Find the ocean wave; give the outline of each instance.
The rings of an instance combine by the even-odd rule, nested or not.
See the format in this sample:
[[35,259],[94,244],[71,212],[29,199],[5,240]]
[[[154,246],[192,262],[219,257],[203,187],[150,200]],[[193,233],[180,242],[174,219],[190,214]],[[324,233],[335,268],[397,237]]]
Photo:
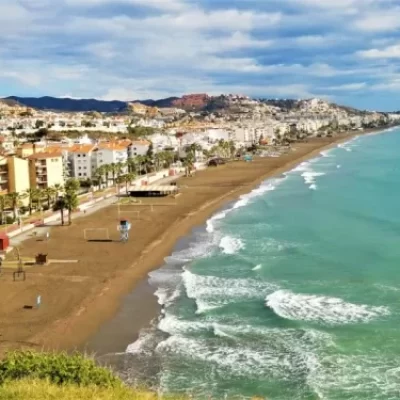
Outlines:
[[[226,327],[219,325],[214,325],[214,338],[187,337],[180,335],[171,336],[157,346],[157,351],[162,354],[168,354],[206,362],[209,367],[211,363],[219,369],[235,375],[246,377],[263,377],[267,376],[286,381],[292,381],[299,378],[303,381],[307,376],[310,370],[315,367],[318,349],[328,346],[331,340],[330,336],[321,332],[309,330],[304,331],[262,328],[263,341],[255,340],[237,342],[237,332],[242,327]],[[225,338],[231,339],[231,345],[220,341]],[[252,327],[248,327],[250,332],[254,332]]]
[[141,331],[137,340],[128,346],[125,352],[131,354],[147,354],[152,353],[150,349],[154,349],[157,343],[157,338],[156,338],[154,329],[148,328],[150,329],[145,329]]
[[203,276],[195,274],[187,270],[182,273],[182,278],[187,296],[196,301],[198,313],[203,313],[213,309],[221,307],[241,299],[263,299],[267,294],[277,290],[277,286],[273,284],[265,282],[261,282],[253,279],[229,279],[212,276]]
[[245,246],[242,240],[238,238],[235,238],[231,236],[225,236],[221,238],[221,240],[219,246],[224,254],[231,255],[235,254],[241,250],[244,249]]
[[317,188],[316,182],[316,178],[326,175],[326,173],[324,172],[319,172],[314,170],[312,165],[313,163],[318,161],[318,158],[313,160],[303,162],[291,171],[292,173],[296,173],[301,172],[301,176],[304,180],[305,184],[312,190],[316,190]]
[[179,288],[175,288],[175,291],[171,288],[159,287],[154,294],[158,299],[158,303],[164,306],[168,306],[174,302],[180,296],[181,292]]
[[173,252],[171,255],[165,258],[165,263],[187,263],[193,260],[200,258],[204,258],[212,254],[214,249],[217,247],[220,239],[220,234],[216,233],[212,235],[203,232],[202,234],[197,234],[195,240],[189,244],[189,246],[181,250]]
[[388,308],[384,307],[375,307],[364,305],[359,305],[345,302],[344,300],[338,298],[322,296],[299,294],[286,290],[279,290],[267,296],[266,301],[266,305],[273,310],[276,314],[285,319],[324,323],[329,324],[342,324],[366,322],[378,317],[389,314]]
[[270,191],[275,190],[278,184],[285,180],[285,178],[278,178],[274,179],[270,179],[266,181],[258,187],[250,192],[241,196],[233,205],[233,206],[216,214],[210,218],[206,222],[206,231],[209,233],[214,233],[218,224],[216,223],[223,219],[230,213],[249,204],[253,200],[258,197]]
[[259,264],[257,265],[251,270],[255,271],[260,270],[262,268],[262,264]]
[[378,400],[385,399],[398,399],[398,383],[400,379],[400,361],[398,357],[389,355],[375,354],[369,355],[332,355],[321,357],[315,368],[311,369],[307,381],[308,385],[323,399],[356,399],[354,400],[374,399]]
[[321,151],[321,153],[319,153],[323,156],[321,157],[329,158],[333,157],[332,153],[334,149],[330,149],[326,150]]

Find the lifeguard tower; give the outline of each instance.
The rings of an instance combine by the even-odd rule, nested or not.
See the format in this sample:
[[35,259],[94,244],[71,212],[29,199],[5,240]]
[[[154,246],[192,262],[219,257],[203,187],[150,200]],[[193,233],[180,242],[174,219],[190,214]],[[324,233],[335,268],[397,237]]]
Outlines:
[[121,219],[120,222],[120,223],[117,228],[119,230],[120,234],[120,238],[122,242],[127,242],[129,238],[129,232],[131,228],[131,225],[129,221],[125,219]]

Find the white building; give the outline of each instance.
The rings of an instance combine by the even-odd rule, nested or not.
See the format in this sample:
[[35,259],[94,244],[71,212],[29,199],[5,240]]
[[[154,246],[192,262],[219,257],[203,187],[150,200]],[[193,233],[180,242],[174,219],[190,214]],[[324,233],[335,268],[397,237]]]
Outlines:
[[96,168],[95,158],[95,154],[96,146],[92,144],[87,144],[83,145],[75,145],[68,149],[68,155],[70,170],[70,176],[79,179],[83,179],[92,178],[94,172]]
[[135,140],[137,141],[132,141],[130,145],[129,146],[127,156],[133,158],[136,156],[141,155],[146,155],[147,152],[151,143],[152,142],[150,142],[146,140]]

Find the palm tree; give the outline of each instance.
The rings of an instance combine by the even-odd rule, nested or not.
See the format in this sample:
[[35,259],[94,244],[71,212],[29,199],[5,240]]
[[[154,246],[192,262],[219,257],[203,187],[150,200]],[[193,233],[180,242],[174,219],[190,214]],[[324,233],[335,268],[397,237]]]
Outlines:
[[25,197],[16,192],[12,192],[7,195],[9,199],[11,207],[12,207],[13,211],[13,216],[14,222],[17,218],[18,210],[20,201]]
[[135,158],[128,157],[127,162],[128,173],[131,173],[136,172],[137,168],[137,162]]
[[55,191],[55,197],[57,197],[63,192],[64,188],[61,184],[55,184],[53,187]]
[[61,222],[63,226],[64,224],[64,211],[66,208],[66,203],[64,197],[59,197],[55,203],[53,207],[53,210],[56,211],[60,211],[61,215]]
[[123,174],[125,169],[127,165],[126,163],[122,162],[118,162],[116,165],[116,171],[117,177],[122,175]]
[[79,200],[77,194],[77,192],[73,190],[68,190],[65,194],[64,198],[65,206],[68,211],[68,222],[70,226],[72,222],[72,211],[76,209],[77,208],[79,204]]
[[1,195],[0,198],[0,212],[1,224],[4,224],[4,213],[5,209],[9,206],[9,198],[6,196],[8,195]]
[[47,204],[49,210],[52,202],[54,198],[54,196],[57,192],[55,188],[53,187],[49,187],[43,190],[43,194],[46,198],[47,200]]
[[110,173],[112,173],[112,169],[113,169],[112,165],[108,164],[103,165],[106,179],[106,186],[107,188],[109,183],[110,177]]
[[136,159],[136,161],[139,166],[139,173],[141,174],[144,166],[145,172],[147,175],[147,168],[146,164],[147,160],[147,157],[142,155],[139,155],[135,157]]
[[115,186],[115,180],[117,172],[117,164],[113,163],[112,162],[109,166],[109,172],[111,172],[112,176],[112,185]]
[[104,181],[103,179],[105,174],[105,169],[103,165],[95,170],[94,175],[95,179],[98,181],[99,185],[99,191],[101,188],[101,186]]
[[42,203],[44,195],[44,191],[42,189],[38,188],[37,187],[35,194],[36,209],[38,210],[42,210]]
[[70,226],[72,222],[72,211],[76,209],[79,205],[79,201],[77,193],[79,189],[80,185],[80,184],[79,180],[75,179],[69,179],[66,183],[65,187],[66,191],[63,199],[65,207],[68,211],[68,222]]
[[121,179],[122,177],[122,182],[124,182],[126,186],[126,192],[128,195],[128,190],[129,186],[136,177],[136,174],[134,173],[129,173],[120,177]]
[[119,193],[120,189],[120,185],[126,182],[125,179],[125,175],[121,175],[123,176],[118,176],[116,179],[117,189],[117,193]]
[[161,152],[154,154],[154,159],[156,171],[159,171],[161,168],[163,164],[164,158],[164,154]]
[[183,164],[183,165],[185,168],[185,175],[186,177],[190,175],[193,168],[193,159],[190,155],[189,157],[190,152],[184,161]]
[[166,165],[168,169],[173,162],[174,162],[175,158],[175,156],[173,152],[171,151],[166,151],[162,153],[164,154],[164,160],[165,164],[163,165],[167,164]]
[[29,210],[29,215],[32,215],[33,206],[33,202],[36,200],[37,194],[37,190],[34,188],[30,188],[25,191],[26,196],[29,198],[29,206],[28,204]]

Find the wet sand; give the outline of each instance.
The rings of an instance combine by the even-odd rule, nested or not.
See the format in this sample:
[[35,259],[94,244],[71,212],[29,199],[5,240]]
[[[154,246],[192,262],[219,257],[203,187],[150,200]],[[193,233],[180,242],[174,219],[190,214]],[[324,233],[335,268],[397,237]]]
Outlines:
[[[147,274],[162,265],[164,257],[171,253],[178,239],[183,237],[226,203],[251,190],[268,177],[279,174],[305,160],[316,155],[323,149],[337,142],[349,140],[352,135],[343,135],[334,138],[314,139],[307,142],[294,144],[292,151],[278,158],[258,158],[251,162],[235,161],[223,166],[213,167],[197,172],[194,177],[180,179],[181,195],[177,197],[143,199],[141,206],[130,206],[123,209],[140,211],[139,219],[132,213],[120,214],[130,219],[132,226],[129,243],[120,243],[117,229],[118,219],[117,206],[110,206],[73,222],[71,226],[52,227],[50,241],[41,241],[34,237],[18,246],[22,256],[33,256],[40,252],[47,253],[50,259],[78,260],[77,263],[36,266],[27,270],[27,281],[13,282],[11,269],[0,275],[0,354],[6,350],[16,348],[63,349],[86,348],[102,353],[122,351],[135,340],[137,334],[159,311],[156,299],[147,283]],[[111,241],[103,241],[104,235],[98,234],[99,241],[86,241],[83,237],[84,228],[108,228]],[[24,305],[33,305],[37,295],[42,295],[42,306],[38,309],[25,309]],[[154,204],[152,212],[149,205]]]

